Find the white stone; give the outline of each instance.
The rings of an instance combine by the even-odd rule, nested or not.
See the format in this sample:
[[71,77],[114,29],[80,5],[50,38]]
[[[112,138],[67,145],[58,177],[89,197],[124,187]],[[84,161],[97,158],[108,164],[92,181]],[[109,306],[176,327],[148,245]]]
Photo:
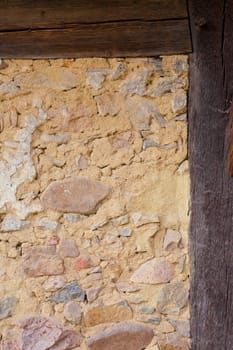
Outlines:
[[28,221],[23,221],[9,214],[10,215],[6,215],[1,225],[1,230],[6,232],[11,231],[18,231],[30,225],[30,222]]

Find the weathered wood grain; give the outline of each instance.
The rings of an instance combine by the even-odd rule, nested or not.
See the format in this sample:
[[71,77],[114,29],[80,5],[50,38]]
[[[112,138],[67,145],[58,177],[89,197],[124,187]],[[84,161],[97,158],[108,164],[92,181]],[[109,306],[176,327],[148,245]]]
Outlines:
[[233,177],[233,106],[231,106],[230,112],[228,125],[227,127],[225,140],[226,148],[226,152],[227,162],[226,167],[228,176],[229,176]]
[[100,23],[114,21],[147,20],[158,20],[182,18],[187,18],[186,0],[95,0],[19,0],[0,0],[0,30],[12,30],[44,28],[66,28],[71,24],[94,23]]
[[162,54],[181,53],[190,52],[191,50],[188,19],[180,19],[180,20],[115,22],[98,24],[74,25],[69,28],[64,29],[20,31],[0,32],[0,57],[5,58],[47,58],[70,57],[103,57],[152,56]]
[[189,155],[191,179],[191,208],[190,245],[192,283],[191,284],[191,322],[192,350],[233,350],[233,334],[232,330],[233,316],[233,179],[227,175],[226,166],[226,151],[225,136],[229,118],[228,112],[233,92],[233,71],[232,67],[233,47],[233,0],[189,0],[189,8],[194,52],[190,57],[189,123]]

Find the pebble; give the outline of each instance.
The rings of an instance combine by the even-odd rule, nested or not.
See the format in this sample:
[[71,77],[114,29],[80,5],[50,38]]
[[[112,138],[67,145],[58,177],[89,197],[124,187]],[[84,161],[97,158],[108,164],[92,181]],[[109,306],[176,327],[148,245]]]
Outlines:
[[82,315],[81,308],[78,302],[76,301],[71,301],[66,304],[65,303],[64,311],[64,315],[67,320],[75,324],[79,324],[81,321]]

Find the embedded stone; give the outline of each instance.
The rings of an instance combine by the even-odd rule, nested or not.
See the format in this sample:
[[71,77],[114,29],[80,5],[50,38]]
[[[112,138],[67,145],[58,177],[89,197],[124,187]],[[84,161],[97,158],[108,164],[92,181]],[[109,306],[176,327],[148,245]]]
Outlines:
[[119,64],[116,69],[112,75],[112,80],[116,80],[122,77],[123,77],[127,70],[127,66],[123,63],[119,63]]
[[169,282],[173,277],[174,275],[174,269],[172,265],[168,261],[163,258],[155,258],[143,264],[135,271],[131,277],[131,281],[137,283],[141,283],[156,284]]
[[103,82],[105,81],[106,75],[110,73],[111,71],[112,70],[108,69],[102,68],[104,69],[92,69],[87,71],[87,82],[93,89],[98,90],[102,87]]
[[6,215],[2,222],[1,227],[1,231],[7,232],[14,231],[18,231],[30,225],[30,222],[28,221],[24,221],[17,218],[9,214],[10,215]]
[[81,255],[80,257],[76,259],[75,265],[75,269],[78,271],[92,267],[93,264],[90,258],[91,257],[89,257],[85,255]]
[[159,223],[160,221],[158,215],[154,214],[138,212],[134,212],[132,216],[133,221],[136,227],[139,227],[146,224],[153,223]]
[[102,288],[103,287],[90,287],[92,288],[88,288],[86,291],[87,298],[88,302],[92,302],[97,299],[98,296]]
[[127,320],[132,319],[132,311],[130,307],[129,307],[127,303],[118,303],[120,304],[107,305],[103,305],[97,306],[87,311],[84,316],[86,326],[91,327],[99,324],[106,323],[110,323],[123,321]]
[[167,249],[178,246],[179,243],[181,239],[181,235],[177,230],[167,229],[166,232],[165,239],[164,237],[164,242],[163,246],[165,250],[169,250]]
[[4,298],[0,299],[0,320],[7,318],[11,316],[12,316],[13,310],[14,312],[15,307],[18,302],[17,298],[16,298],[13,296],[5,296]]
[[142,306],[138,307],[137,311],[144,314],[153,314],[155,310],[154,307],[149,306],[145,305],[140,305]]
[[183,282],[175,282],[168,284],[163,287],[160,292],[157,301],[157,309],[160,313],[165,314],[173,314],[178,315],[181,309],[187,305],[189,293]]
[[126,293],[130,293],[135,292],[139,290],[138,286],[133,285],[133,284],[126,281],[120,281],[122,282],[118,282],[117,281],[116,286],[119,292]]
[[60,256],[65,257],[77,257],[79,255],[79,251],[77,246],[75,240],[69,239],[64,239],[66,240],[62,240],[60,244],[59,249],[58,251]]
[[44,208],[48,208],[56,210],[63,212],[68,212],[84,214],[91,214],[97,210],[97,206],[110,192],[110,187],[104,184],[99,181],[85,178],[81,177],[73,177],[62,180],[56,181],[50,184],[47,188],[43,194],[41,198]]
[[121,350],[125,349],[130,350],[141,350],[145,348],[151,341],[153,337],[153,330],[149,327],[132,323],[124,322],[116,325],[94,335],[87,340],[87,343],[89,350]]
[[59,227],[59,226],[58,222],[54,221],[48,220],[45,218],[46,219],[41,219],[37,221],[36,226],[42,229],[46,230],[57,231]]
[[64,271],[63,259],[56,254],[56,248],[54,244],[49,246],[39,246],[24,248],[23,251],[23,270],[25,274],[29,277],[36,277],[50,275],[61,275]]
[[36,71],[28,73],[23,73],[16,76],[14,80],[15,80],[16,85],[22,88],[50,88],[56,90],[62,90],[66,91],[71,89],[77,86],[77,78],[68,68],[62,67],[56,68],[58,67],[47,67],[41,71]]
[[126,237],[130,237],[132,234],[132,229],[130,228],[121,228],[119,231],[120,236]]
[[66,278],[62,276],[54,276],[56,277],[51,276],[44,282],[43,287],[46,291],[55,291],[62,288],[66,283]]
[[60,290],[59,290],[50,296],[48,299],[50,301],[58,303],[68,301],[73,299],[77,299],[81,301],[84,301],[85,295],[83,290],[76,281],[73,281],[65,286]]
[[152,73],[152,71],[148,70],[144,70],[134,75],[131,79],[127,80],[121,84],[121,90],[125,92],[127,92],[131,94],[137,94],[142,96],[145,95],[146,91],[146,87],[147,81],[150,76]]
[[81,308],[78,302],[76,301],[71,301],[67,303],[64,308],[64,315],[67,320],[75,324],[79,324],[81,320],[82,315]]
[[186,93],[182,92],[180,93],[175,95],[173,100],[172,103],[172,110],[175,114],[176,113],[180,112],[178,113],[184,112],[187,104],[187,97]]
[[51,318],[38,315],[30,317],[26,318],[18,323],[19,329],[20,346],[19,350],[45,350],[49,349],[58,350],[65,350],[72,349],[79,346],[83,337],[78,333],[62,325],[57,321]]
[[108,115],[112,116],[116,116],[119,112],[121,108],[121,102],[122,96],[116,93],[105,93],[105,94],[94,97],[97,103],[98,112],[100,116],[104,116]]

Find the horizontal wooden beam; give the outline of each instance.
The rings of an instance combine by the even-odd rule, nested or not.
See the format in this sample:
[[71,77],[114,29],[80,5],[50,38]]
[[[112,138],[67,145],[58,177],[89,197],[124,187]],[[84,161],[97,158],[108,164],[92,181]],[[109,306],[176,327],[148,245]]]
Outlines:
[[149,20],[158,20],[182,18],[187,18],[186,0],[96,0],[21,0],[0,0],[1,11],[0,12],[0,30],[17,30],[26,29],[49,28],[65,28],[71,24],[94,23],[100,23],[114,21]]
[[47,58],[70,57],[124,57],[151,56],[163,54],[187,53],[191,51],[191,45],[187,11],[185,0],[81,0],[68,0],[64,1],[58,0],[49,1],[45,0],[0,0],[0,58]]
[[190,52],[191,48],[189,34],[188,20],[184,19],[171,21],[125,22],[100,24],[96,25],[78,25],[68,29],[42,30],[4,32],[0,32],[0,57],[5,58],[46,58],[69,57],[125,57],[130,56],[134,57],[143,56],[152,56],[161,54],[180,53]]

